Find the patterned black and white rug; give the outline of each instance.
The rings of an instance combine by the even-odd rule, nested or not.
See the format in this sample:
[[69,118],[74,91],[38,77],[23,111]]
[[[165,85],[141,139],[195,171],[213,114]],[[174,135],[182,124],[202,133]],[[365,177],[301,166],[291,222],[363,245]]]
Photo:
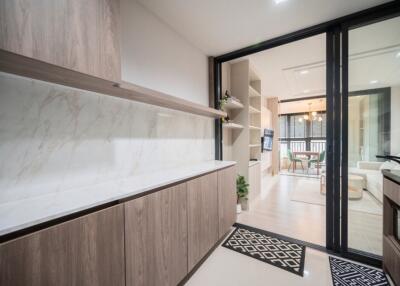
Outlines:
[[248,256],[270,264],[298,275],[303,276],[305,255],[306,246],[280,238],[273,234],[266,231],[239,224],[236,224],[236,229],[225,241],[222,246]]
[[335,286],[353,286],[357,285],[364,286],[390,286],[390,285],[383,271],[368,267],[330,256],[329,258],[332,278],[333,284]]

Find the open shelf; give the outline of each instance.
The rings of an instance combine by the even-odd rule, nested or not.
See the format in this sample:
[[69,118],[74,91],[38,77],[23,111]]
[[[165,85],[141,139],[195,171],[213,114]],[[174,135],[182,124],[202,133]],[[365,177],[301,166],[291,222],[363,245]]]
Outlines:
[[245,106],[240,102],[231,98],[229,98],[227,102],[223,107],[223,108],[228,110],[235,109],[241,109]]
[[260,163],[260,161],[249,161],[249,167],[253,166]]
[[250,148],[261,147],[261,144],[249,144],[249,146]]
[[195,103],[173,96],[129,83],[123,82],[115,82],[86,74],[31,58],[16,54],[0,49],[0,71],[49,82],[112,96],[140,102],[194,114],[215,118],[221,118],[227,116],[226,112],[218,110]]
[[250,85],[249,86],[249,97],[252,98],[257,97],[261,97],[261,94],[257,91]]
[[243,126],[242,125],[231,122],[227,123],[223,123],[222,126],[223,128],[234,129],[243,129]]
[[256,126],[249,126],[249,130],[259,130],[257,131],[261,130],[261,128]]
[[249,113],[251,114],[255,114],[260,113],[260,110],[257,109],[249,105]]

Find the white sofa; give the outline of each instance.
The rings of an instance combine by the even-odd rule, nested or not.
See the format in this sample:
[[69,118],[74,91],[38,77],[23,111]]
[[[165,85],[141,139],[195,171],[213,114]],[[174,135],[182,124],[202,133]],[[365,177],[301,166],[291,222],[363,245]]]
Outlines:
[[400,165],[389,161],[383,162],[359,161],[357,163],[357,167],[349,167],[349,174],[358,175],[364,178],[364,189],[368,190],[376,199],[383,203],[383,180],[382,169],[400,169]]

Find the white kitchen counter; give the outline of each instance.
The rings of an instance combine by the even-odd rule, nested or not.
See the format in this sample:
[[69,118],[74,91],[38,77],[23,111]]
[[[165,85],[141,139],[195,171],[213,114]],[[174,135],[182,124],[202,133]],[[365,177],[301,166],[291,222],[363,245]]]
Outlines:
[[16,201],[0,204],[0,235],[4,235],[19,230],[58,218],[80,211],[111,202],[120,200],[135,195],[200,175],[234,165],[237,162],[229,161],[207,161],[186,166],[144,174],[117,181],[112,181],[94,185],[87,187],[54,193]]

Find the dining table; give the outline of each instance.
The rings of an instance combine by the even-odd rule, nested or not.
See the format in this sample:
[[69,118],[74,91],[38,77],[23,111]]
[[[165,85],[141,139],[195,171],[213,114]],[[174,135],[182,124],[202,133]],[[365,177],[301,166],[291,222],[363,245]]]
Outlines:
[[[294,151],[292,152],[294,157],[303,156],[307,156],[309,159],[312,156],[316,156],[318,161],[320,153],[321,152],[313,151]],[[317,175],[319,175],[319,170],[320,164],[317,163],[316,165],[317,169]],[[294,166],[293,168],[293,173],[294,171]]]

